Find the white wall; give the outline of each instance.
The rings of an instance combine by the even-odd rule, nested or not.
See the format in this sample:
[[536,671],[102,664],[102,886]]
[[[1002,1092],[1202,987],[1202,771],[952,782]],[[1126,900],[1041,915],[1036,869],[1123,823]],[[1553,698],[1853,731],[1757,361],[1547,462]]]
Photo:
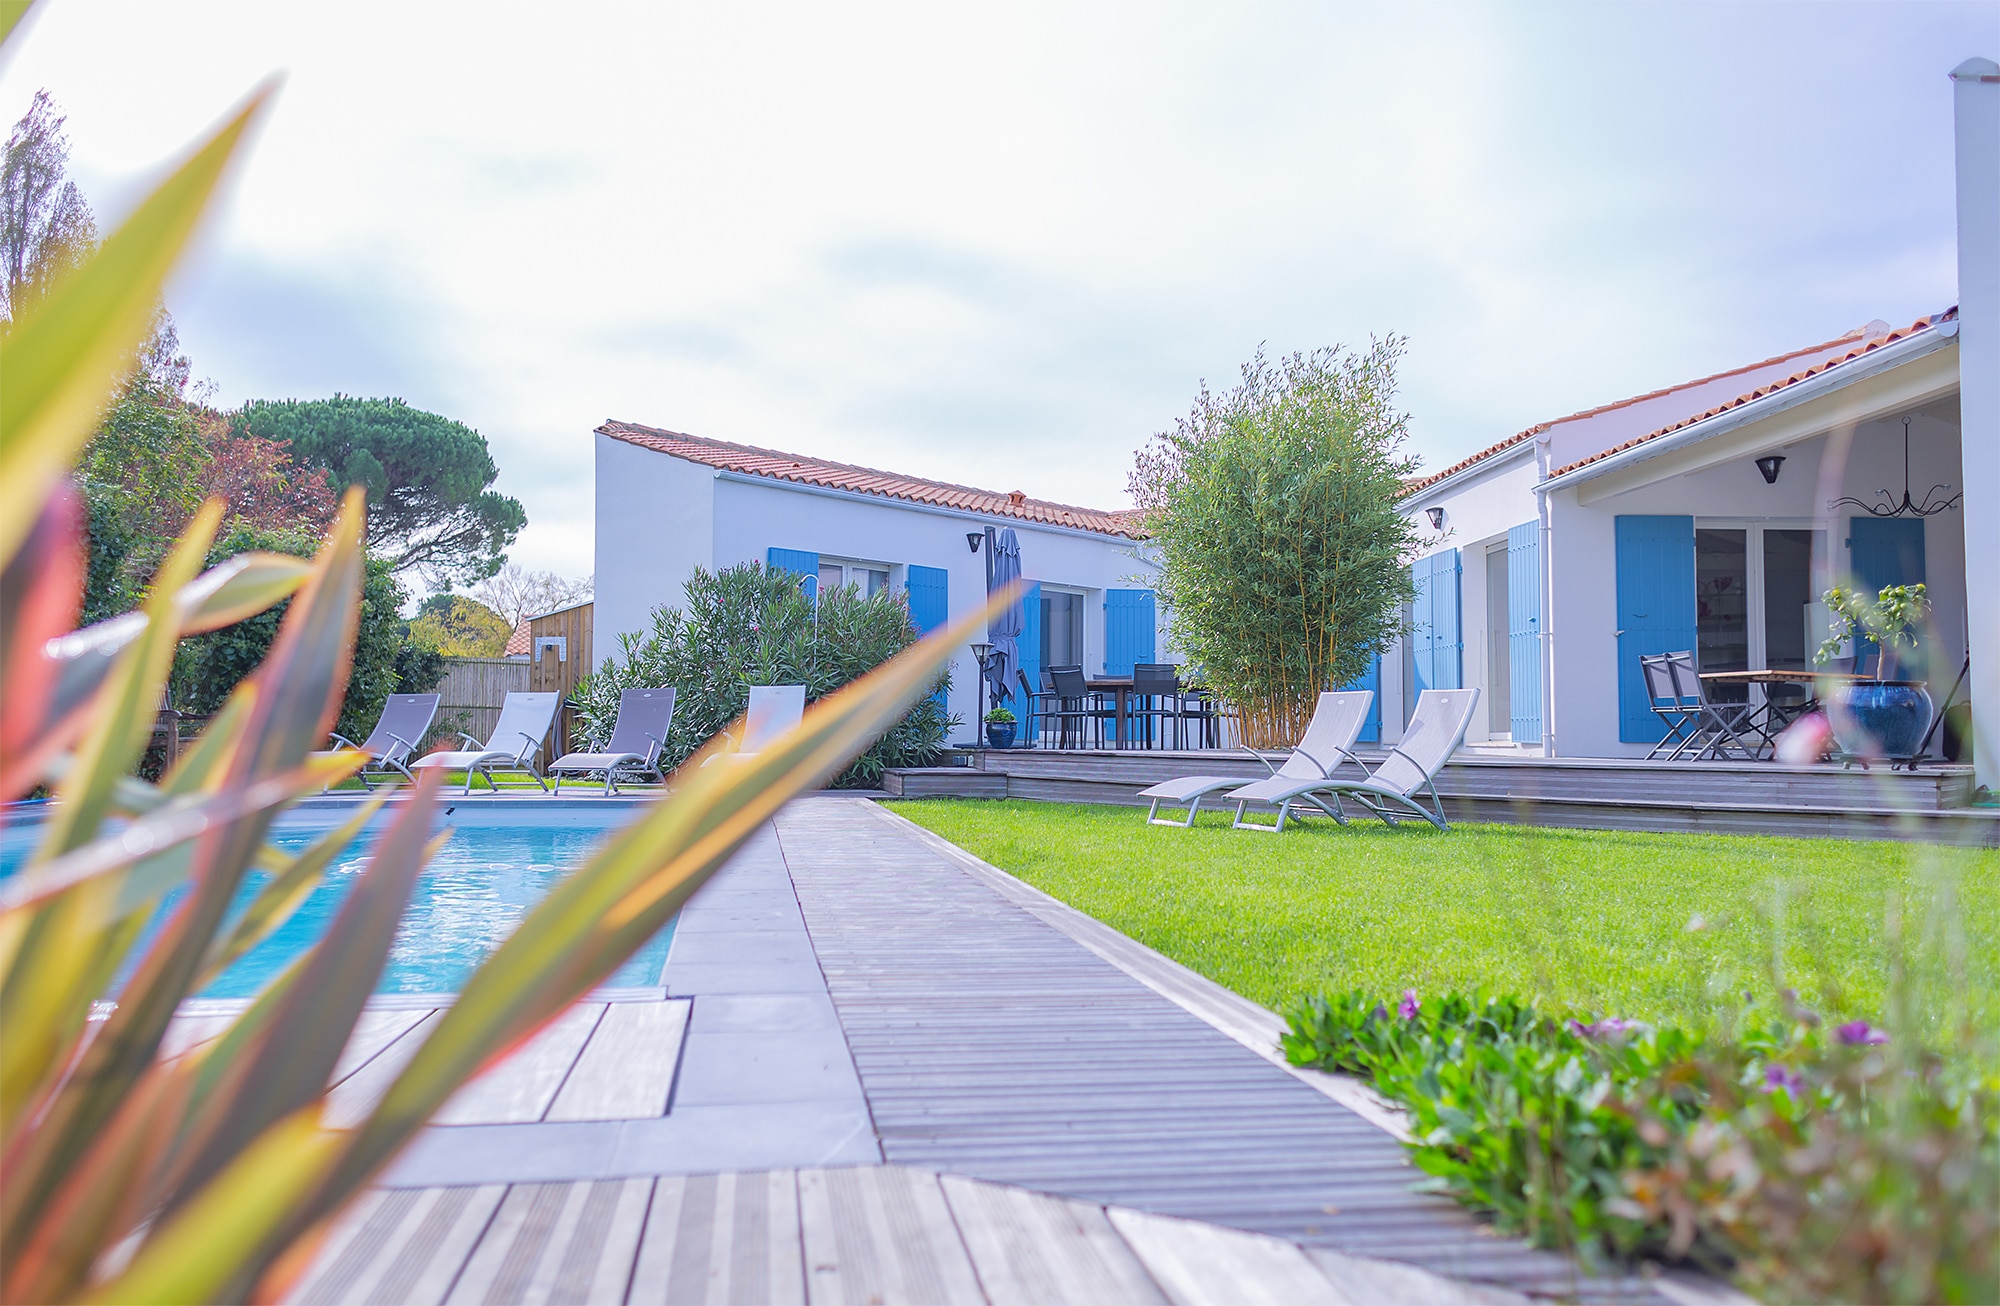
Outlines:
[[[1085,591],[1086,669],[1101,670],[1103,656],[1103,591],[1108,588],[1154,588],[1155,567],[1136,556],[1135,540],[1048,529],[1016,520],[939,510],[882,498],[819,492],[782,482],[724,476],[715,481],[713,566],[765,560],[772,546],[904,567],[910,564],[945,568],[949,573],[948,594],[951,617],[958,618],[984,603],[985,557],[969,550],[965,535],[989,525],[1013,527],[1021,544],[1023,577]],[[980,712],[977,668],[968,648],[955,659],[949,709],[964,719],[954,739],[972,738]],[[1156,648],[1165,648],[1164,632],[1156,632]]]
[[619,633],[650,630],[650,611],[661,605],[679,605],[687,578],[698,567],[713,567],[715,471],[601,434],[595,437],[595,578],[594,653],[600,661],[617,653]]

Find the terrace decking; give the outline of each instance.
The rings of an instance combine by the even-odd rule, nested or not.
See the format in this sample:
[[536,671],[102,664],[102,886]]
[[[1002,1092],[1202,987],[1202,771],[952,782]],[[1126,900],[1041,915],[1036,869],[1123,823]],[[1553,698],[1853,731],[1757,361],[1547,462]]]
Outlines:
[[[1581,828],[1900,839],[2000,848],[2000,807],[1966,807],[1972,774],[1968,766],[1927,764],[1919,771],[1725,762],[1651,762],[1628,759],[1547,759],[1473,747],[1460,750],[1436,781],[1448,819]],[[1263,764],[1241,750],[1197,752],[1015,749],[974,751],[970,766],[891,770],[884,775],[884,790],[897,797],[1003,797],[1145,806],[1140,789],[1187,774],[1241,775],[1246,783],[1269,775]],[[1360,756],[1372,768],[1384,754],[1363,751]]]
[[[862,799],[817,797],[794,804],[687,905],[666,966],[664,992],[602,993],[459,1096],[331,1236],[291,1299],[304,1302],[522,1302],[1501,1301],[1524,1295],[1591,1300],[1724,1300],[1711,1285],[1585,1276],[1566,1260],[1500,1237],[1449,1200],[1418,1194],[1395,1137],[1399,1120],[1353,1080],[1285,1067],[1275,1048],[1278,1018]],[[434,1019],[421,1000],[381,999],[343,1066],[348,1094]],[[213,1031],[222,1012],[190,1008],[175,1035],[177,1050]],[[637,1103],[630,1116],[564,1109],[575,1101]],[[669,1061],[664,1114],[648,1114]],[[619,1055],[591,1055],[603,1038],[623,1039]]]

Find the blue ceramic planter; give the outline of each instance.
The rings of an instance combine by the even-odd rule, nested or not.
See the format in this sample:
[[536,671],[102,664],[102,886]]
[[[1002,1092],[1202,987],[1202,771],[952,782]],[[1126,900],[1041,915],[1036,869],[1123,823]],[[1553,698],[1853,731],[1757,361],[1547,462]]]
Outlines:
[[1835,741],[1845,753],[1867,757],[1907,758],[1914,755],[1931,723],[1935,707],[1925,687],[1857,681],[1841,688],[1834,697],[1829,715]]
[[1016,738],[1017,722],[988,722],[985,727],[989,745],[996,749],[1007,749],[1013,746]]

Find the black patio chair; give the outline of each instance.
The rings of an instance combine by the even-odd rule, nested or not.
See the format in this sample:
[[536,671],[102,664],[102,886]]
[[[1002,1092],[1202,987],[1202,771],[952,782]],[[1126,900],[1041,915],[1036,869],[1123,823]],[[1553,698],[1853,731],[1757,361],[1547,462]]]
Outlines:
[[[1088,689],[1081,665],[1048,668],[1055,695],[1054,711],[1050,713],[1058,727],[1059,747],[1086,747],[1082,740],[1094,733],[1097,747],[1103,747],[1106,723],[1115,720],[1115,709],[1102,693]],[[1072,744],[1068,742],[1072,737],[1079,742]]]
[[1667,733],[1647,755],[1646,760],[1677,759],[1693,737],[1696,713],[1694,705],[1681,701],[1680,689],[1670,662],[1673,654],[1641,655],[1640,664],[1650,710],[1667,726]]
[[1144,722],[1147,745],[1152,746],[1154,724],[1158,725],[1161,746],[1178,749],[1185,747],[1189,696],[1179,683],[1176,664],[1141,664],[1135,664],[1131,707],[1128,711],[1128,722]]
[[1015,710],[1020,718],[1024,735],[1028,733],[1029,723],[1033,721],[1035,743],[1044,745],[1052,725],[1050,717],[1056,708],[1057,697],[1047,672],[1040,673],[1045,688],[1039,691],[1033,689],[1024,671],[1017,669],[1018,699]]
[[1692,651],[1682,651],[1663,655],[1669,673],[1675,684],[1676,699],[1689,714],[1691,736],[1671,756],[1676,757],[1691,748],[1694,760],[1734,760],[1761,761],[1774,746],[1773,739],[1756,725],[1756,709],[1751,703],[1716,703],[1708,697],[1705,684],[1698,675]]

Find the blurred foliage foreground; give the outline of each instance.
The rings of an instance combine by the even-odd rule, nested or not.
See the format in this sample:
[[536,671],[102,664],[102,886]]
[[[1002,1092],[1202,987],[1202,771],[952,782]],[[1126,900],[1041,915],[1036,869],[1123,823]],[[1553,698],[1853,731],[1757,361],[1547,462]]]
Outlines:
[[[250,550],[198,575],[223,518],[220,502],[204,504],[163,563],[141,609],[75,632],[87,566],[83,510],[67,476],[152,317],[162,285],[271,89],[263,88],[184,161],[101,246],[7,328],[0,433],[0,804],[52,785],[29,863],[0,886],[0,1301],[203,1302],[277,1297],[305,1267],[327,1225],[459,1086],[532,1036],[657,932],[707,876],[791,796],[834,775],[932,688],[941,661],[986,618],[982,611],[819,704],[788,737],[737,766],[687,767],[670,798],[651,806],[549,894],[477,972],[366,1121],[347,1131],[321,1127],[326,1080],[372,990],[432,839],[435,783],[419,785],[386,821],[371,860],[320,942],[260,994],[220,1038],[165,1061],[161,1041],[181,1001],[279,925],[379,809],[379,801],[295,856],[265,842],[277,811],[358,767],[360,753],[319,753],[349,680],[366,576],[361,487],[351,490],[314,558]],[[285,603],[268,655],[221,703],[210,725],[156,785],[135,777],[180,640],[231,626]],[[230,910],[252,866],[271,878],[245,911]],[[184,887],[179,905],[163,915],[162,899]]]

